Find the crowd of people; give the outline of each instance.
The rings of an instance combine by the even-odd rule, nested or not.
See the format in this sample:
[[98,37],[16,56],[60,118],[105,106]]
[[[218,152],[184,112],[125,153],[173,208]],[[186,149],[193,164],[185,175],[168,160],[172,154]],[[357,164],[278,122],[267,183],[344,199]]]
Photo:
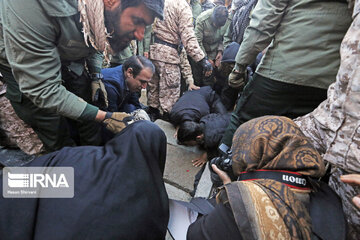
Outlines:
[[[331,1],[309,0],[214,0],[2,0],[0,4],[0,145],[5,149],[20,149],[32,161],[24,161],[24,166],[74,166],[75,192],[73,199],[16,199],[0,198],[0,239],[46,239],[56,233],[55,239],[164,239],[169,216],[169,205],[163,179],[166,156],[166,136],[154,122],[159,119],[171,122],[177,130],[175,135],[179,144],[203,147],[206,152],[193,162],[194,166],[204,166],[213,159],[230,159],[231,167],[223,170],[219,164],[207,164],[224,185],[216,196],[217,203],[213,211],[199,218],[188,229],[187,239],[246,239],[360,239],[360,122],[359,79],[360,0],[337,0]],[[283,173],[306,182],[306,187],[285,182]],[[147,104],[138,100],[146,90]],[[270,215],[265,213],[270,208],[274,211]],[[0,158],[8,157],[0,152]]]

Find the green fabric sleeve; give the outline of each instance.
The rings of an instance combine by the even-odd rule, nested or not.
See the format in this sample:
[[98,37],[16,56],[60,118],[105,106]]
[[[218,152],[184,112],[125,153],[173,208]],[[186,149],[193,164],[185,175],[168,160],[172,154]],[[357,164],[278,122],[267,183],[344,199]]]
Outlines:
[[89,73],[100,73],[101,71],[104,58],[102,53],[98,52],[96,52],[92,54],[87,58],[86,57],[87,68],[88,66]]
[[84,110],[81,114],[79,118],[78,118],[79,120],[88,121],[94,121],[99,110],[98,108],[90,104],[87,104]]
[[150,47],[151,35],[152,29],[152,25],[150,25],[145,28],[145,33],[143,41],[143,45],[144,49],[143,47],[144,52],[148,52],[149,54]]
[[40,6],[31,1],[12,0],[3,2],[2,12],[3,34],[7,59],[13,71],[14,77],[19,85],[20,91],[32,101],[36,106],[54,111],[61,115],[74,119],[78,118],[85,108],[87,103],[77,96],[69,91],[62,85],[61,72],[61,64],[59,52],[57,48],[56,41],[57,34],[56,26],[51,24],[49,17]]
[[244,39],[236,56],[236,61],[238,64],[246,66],[254,62],[258,53],[265,49],[271,42],[273,38],[285,12],[285,10],[290,0],[259,0],[251,15],[251,19],[249,25],[245,31],[244,35]]
[[203,19],[198,19],[197,23],[196,21],[195,30],[195,35],[199,44],[200,48],[201,48],[205,55],[207,55],[205,49],[203,45],[203,40],[204,34],[203,36],[204,27],[204,23]]

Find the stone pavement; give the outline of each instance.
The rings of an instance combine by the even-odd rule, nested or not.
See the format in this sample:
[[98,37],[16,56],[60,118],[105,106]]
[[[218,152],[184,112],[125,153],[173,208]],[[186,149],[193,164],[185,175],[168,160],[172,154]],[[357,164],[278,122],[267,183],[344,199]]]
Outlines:
[[[169,198],[177,200],[189,201],[191,197],[189,193],[194,190],[194,184],[195,176],[201,169],[193,166],[191,161],[201,155],[204,152],[197,147],[189,147],[182,145],[178,145],[174,137],[175,129],[171,123],[161,120],[156,120],[155,123],[165,132],[167,139],[167,155],[164,175],[164,179]],[[209,196],[212,184],[210,179],[210,175],[208,167],[206,167],[201,177],[199,184],[195,193],[195,197],[207,197]]]
[[[193,166],[191,161],[201,155],[203,151],[196,147],[189,147],[182,145],[178,145],[174,137],[175,129],[171,123],[159,119],[154,122],[165,132],[167,139],[167,153],[164,177],[165,186],[170,199],[185,201],[190,201],[191,197],[189,193],[193,191],[195,175],[200,171],[200,168]],[[206,198],[210,195],[212,184],[210,178],[210,173],[207,165],[201,177],[194,197],[202,197]],[[173,240],[168,231],[165,240]]]

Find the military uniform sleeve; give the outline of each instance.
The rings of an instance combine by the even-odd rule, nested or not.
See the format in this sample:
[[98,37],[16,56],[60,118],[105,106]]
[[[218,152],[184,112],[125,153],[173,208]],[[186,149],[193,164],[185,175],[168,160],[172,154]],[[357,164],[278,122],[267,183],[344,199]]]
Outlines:
[[145,28],[145,32],[143,42],[143,46],[144,52],[148,52],[149,54],[150,48],[151,35],[152,31],[152,25],[150,25]]
[[177,8],[179,19],[178,23],[179,25],[179,30],[181,41],[183,44],[186,50],[187,54],[197,62],[201,60],[205,57],[205,53],[203,51],[200,47],[195,35],[192,20],[193,20],[190,6],[184,1],[184,3],[178,10]]
[[89,56],[86,60],[87,66],[90,73],[100,73],[101,71],[104,58],[102,53],[98,52],[95,52]]
[[224,36],[223,42],[224,50],[232,41],[232,35],[231,26],[233,25],[230,25],[226,30]]
[[204,35],[203,37],[204,27],[204,23],[203,19],[198,19],[197,23],[196,21],[195,30],[195,35],[199,44],[199,45],[206,56],[206,52],[205,49],[203,45],[203,39]]
[[[21,1],[8,1],[3,5],[2,14],[3,26],[6,54],[13,72],[15,78],[19,85],[21,92],[31,100],[34,104],[40,108],[45,108],[67,117],[74,119],[79,119],[88,104],[82,99],[78,97],[74,94],[66,90],[62,84],[61,73],[61,66],[60,57],[56,45],[56,41],[57,33],[55,28],[41,8],[33,8],[30,14],[26,7],[21,6]],[[95,118],[94,114],[95,106],[88,107],[93,109],[90,115],[85,116]]]
[[194,81],[190,64],[187,58],[187,55],[185,49],[183,48],[180,54],[180,64],[181,74],[182,76],[185,80],[188,85],[194,84]]
[[267,47],[271,42],[281,21],[284,11],[288,4],[289,0],[259,0],[257,4],[252,13],[250,22],[244,34],[244,39],[236,56],[236,63],[243,65],[248,65],[252,63],[256,58],[257,54]]

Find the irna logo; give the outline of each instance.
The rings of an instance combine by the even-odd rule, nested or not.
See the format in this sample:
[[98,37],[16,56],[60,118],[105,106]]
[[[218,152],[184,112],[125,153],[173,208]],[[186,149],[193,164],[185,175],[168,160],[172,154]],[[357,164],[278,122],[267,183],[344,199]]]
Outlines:
[[68,188],[69,184],[65,176],[65,174],[46,174],[48,173],[42,174],[16,174],[8,173],[8,186],[12,188],[35,188],[39,187],[46,188],[50,187],[55,188]]

